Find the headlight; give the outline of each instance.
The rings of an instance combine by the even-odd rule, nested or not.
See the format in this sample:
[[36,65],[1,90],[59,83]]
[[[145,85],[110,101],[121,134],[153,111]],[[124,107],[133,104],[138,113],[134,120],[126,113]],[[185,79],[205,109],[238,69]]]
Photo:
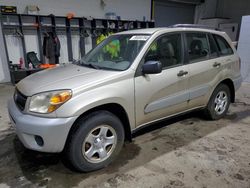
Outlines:
[[69,90],[63,90],[59,91],[55,91],[37,94],[31,97],[30,103],[29,106],[29,111],[39,113],[50,113],[54,111],[71,98],[72,94],[73,93]]

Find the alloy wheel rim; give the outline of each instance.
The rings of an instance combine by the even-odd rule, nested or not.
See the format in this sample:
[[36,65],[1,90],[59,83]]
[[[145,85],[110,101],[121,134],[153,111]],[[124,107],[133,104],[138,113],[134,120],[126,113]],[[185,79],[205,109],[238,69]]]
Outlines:
[[116,146],[117,142],[117,135],[115,131],[111,126],[107,125],[101,125],[91,130],[85,139],[82,146],[82,153],[85,159],[90,162],[93,163],[99,163],[105,161],[113,152]]
[[224,113],[226,109],[228,102],[228,97],[226,93],[227,92],[221,91],[216,95],[214,102],[214,109],[217,115],[220,115]]

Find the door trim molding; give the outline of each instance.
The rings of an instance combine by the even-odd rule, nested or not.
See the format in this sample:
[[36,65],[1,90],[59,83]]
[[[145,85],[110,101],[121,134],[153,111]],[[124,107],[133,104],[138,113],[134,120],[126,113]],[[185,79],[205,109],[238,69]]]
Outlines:
[[207,94],[209,90],[209,85],[206,84],[206,85],[201,86],[190,89],[189,92],[190,93],[189,100],[190,100],[203,96]]
[[145,106],[144,113],[146,114],[159,110],[175,105],[182,103],[186,101],[195,99],[196,98],[203,96],[207,94],[209,90],[209,85],[203,85],[205,86],[196,87],[186,91],[178,93],[174,95],[167,97],[159,99],[150,103]]
[[138,131],[146,127],[159,122],[169,119],[183,115],[191,112],[196,110],[200,110],[205,108],[204,104],[203,106],[200,106],[189,109],[181,112],[177,113],[167,116],[157,119],[156,119],[152,121],[150,121],[146,123],[141,124],[137,126],[132,130],[132,134],[134,134]]
[[185,92],[178,93],[174,95],[164,98],[159,99],[145,106],[144,112],[145,114],[149,113],[166,108],[170,106],[171,106],[188,101],[189,96],[189,92],[187,91],[183,91]]

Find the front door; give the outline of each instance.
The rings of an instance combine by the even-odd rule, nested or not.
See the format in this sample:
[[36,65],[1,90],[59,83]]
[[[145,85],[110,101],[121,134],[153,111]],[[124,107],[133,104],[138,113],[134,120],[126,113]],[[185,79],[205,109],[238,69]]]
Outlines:
[[181,34],[166,34],[156,39],[151,45],[148,51],[142,60],[142,64],[148,61],[159,61],[162,63],[163,69],[161,73],[157,74],[150,74],[144,75],[138,71],[135,79],[135,89],[136,125],[140,126],[147,123],[178,113],[187,109],[187,102],[189,94],[188,91],[188,65],[183,65],[184,59],[182,36]]

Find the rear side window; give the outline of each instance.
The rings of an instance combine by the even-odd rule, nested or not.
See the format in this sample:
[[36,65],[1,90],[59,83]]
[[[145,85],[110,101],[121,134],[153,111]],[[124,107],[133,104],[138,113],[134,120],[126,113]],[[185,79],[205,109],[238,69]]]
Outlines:
[[220,56],[221,55],[229,55],[233,54],[233,50],[232,49],[226,40],[222,37],[218,35],[213,35],[217,44]]
[[207,38],[207,35],[204,33],[187,33],[186,35],[188,52],[189,56],[189,59],[190,63],[200,61],[207,60],[209,57],[210,52],[209,51],[209,46]]

